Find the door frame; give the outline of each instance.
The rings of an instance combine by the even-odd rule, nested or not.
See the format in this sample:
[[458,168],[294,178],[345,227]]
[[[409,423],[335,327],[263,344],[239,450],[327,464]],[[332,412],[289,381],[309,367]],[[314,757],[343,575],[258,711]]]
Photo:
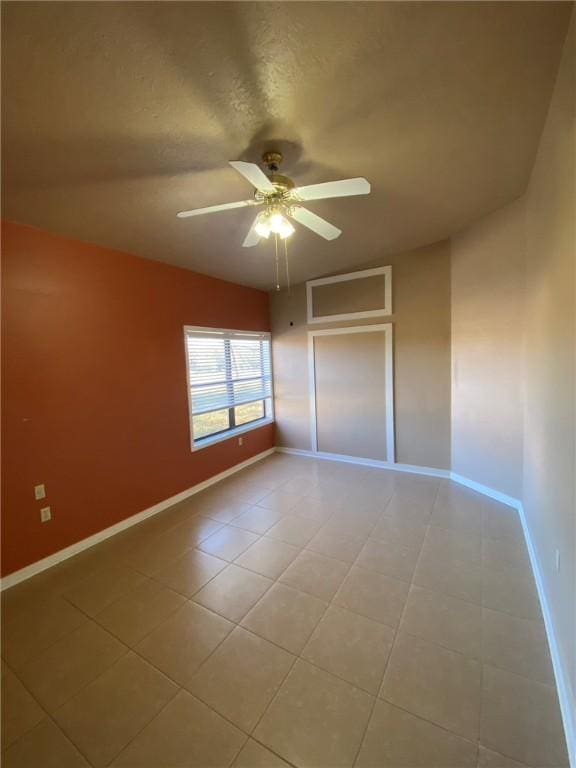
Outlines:
[[386,463],[395,463],[395,430],[394,407],[394,365],[393,342],[393,323],[383,323],[383,324],[365,325],[308,331],[308,370],[310,414],[310,431],[312,451],[318,453],[317,415],[316,398],[315,346],[314,342],[316,337],[320,336],[380,332],[385,332],[385,363],[386,389],[385,394],[386,416]]

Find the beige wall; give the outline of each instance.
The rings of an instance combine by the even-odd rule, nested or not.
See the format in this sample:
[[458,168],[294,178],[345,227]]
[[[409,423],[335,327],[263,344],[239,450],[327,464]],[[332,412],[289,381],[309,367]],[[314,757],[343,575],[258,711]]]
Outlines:
[[[549,112],[526,197],[526,328],[523,501],[527,520],[537,552],[565,665],[569,671],[572,688],[573,714],[576,710],[576,593],[575,394],[575,266],[576,234],[575,155],[576,151],[575,110],[576,81],[575,21],[573,16]],[[555,551],[560,549],[560,574],[555,571]]]
[[[521,499],[536,554],[572,705],[573,714],[576,710],[576,544],[575,357],[576,151],[575,106],[576,83],[575,30],[573,18],[533,170],[524,198],[480,221],[453,239],[452,294],[453,381],[452,386],[452,468],[456,472]],[[556,549],[560,554],[560,571],[556,573]]]
[[[394,314],[391,316],[352,322],[357,325],[392,321],[394,329],[396,457],[398,462],[441,468],[450,468],[450,244],[446,241],[420,249],[372,262],[365,267],[392,265],[393,301]],[[310,450],[310,408],[308,389],[306,304],[305,285],[301,284],[287,291],[272,294],[271,299],[277,442],[280,446]],[[337,323],[315,324],[310,328],[341,327],[352,323]],[[364,281],[352,281],[349,290],[359,290],[353,285]]]
[[521,375],[524,325],[524,201],[517,201],[486,217],[452,240],[452,471],[517,498],[521,496],[522,484],[523,416]]

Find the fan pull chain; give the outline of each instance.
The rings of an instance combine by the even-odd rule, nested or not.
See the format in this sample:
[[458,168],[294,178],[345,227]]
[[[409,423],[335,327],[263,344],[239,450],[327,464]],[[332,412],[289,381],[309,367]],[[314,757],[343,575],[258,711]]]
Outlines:
[[285,267],[287,286],[287,290],[289,297],[291,293],[289,266],[288,253],[288,249],[287,238],[285,238],[283,242],[284,242],[284,247]]
[[279,267],[278,243],[278,236],[276,232],[274,236],[275,242],[275,261],[276,283],[276,291],[280,291]]

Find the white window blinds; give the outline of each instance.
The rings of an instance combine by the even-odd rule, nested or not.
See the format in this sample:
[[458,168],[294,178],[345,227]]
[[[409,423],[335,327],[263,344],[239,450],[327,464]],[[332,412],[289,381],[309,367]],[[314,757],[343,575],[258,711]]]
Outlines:
[[231,419],[228,423],[228,430],[235,427],[234,411],[238,406],[269,400],[272,396],[270,334],[211,329],[195,329],[185,329],[189,391],[191,410],[193,419],[202,415],[231,408]]

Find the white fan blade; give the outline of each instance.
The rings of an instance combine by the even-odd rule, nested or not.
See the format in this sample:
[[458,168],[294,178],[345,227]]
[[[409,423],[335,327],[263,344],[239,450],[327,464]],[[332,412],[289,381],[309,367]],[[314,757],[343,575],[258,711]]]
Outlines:
[[202,208],[178,212],[176,217],[184,218],[233,209],[250,206],[257,204],[255,200],[244,200],[246,201],[241,201]]
[[255,229],[260,213],[255,218],[251,226],[243,243],[243,247],[251,247],[256,245],[260,242],[260,237]]
[[241,161],[231,161],[229,164],[244,177],[257,189],[264,192],[275,192],[275,187],[258,165]]
[[331,240],[335,239],[341,234],[341,230],[334,226],[324,219],[304,208],[297,206],[293,206],[290,210],[289,216],[304,226],[310,229],[327,240]]
[[358,178],[336,181],[304,186],[294,189],[293,193],[295,197],[303,201],[350,196],[369,194],[371,190],[370,183],[364,178],[360,177]]

